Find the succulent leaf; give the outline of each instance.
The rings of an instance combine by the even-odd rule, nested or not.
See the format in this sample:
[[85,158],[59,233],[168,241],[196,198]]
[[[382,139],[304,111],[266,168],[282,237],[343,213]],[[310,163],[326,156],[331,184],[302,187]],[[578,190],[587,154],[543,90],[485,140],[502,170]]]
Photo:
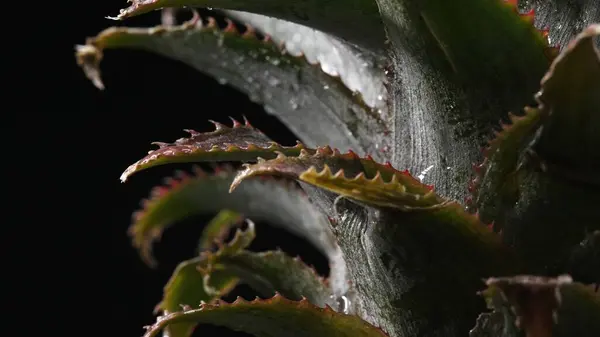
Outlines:
[[338,313],[328,307],[323,309],[313,305],[308,300],[292,301],[277,294],[271,299],[248,302],[240,298],[232,303],[219,302],[212,304],[201,304],[199,308],[186,310],[166,315],[162,317],[153,325],[149,327],[144,337],[154,337],[163,329],[169,325],[183,322],[206,323],[226,327],[238,331],[242,331],[260,337],[267,337],[279,335],[289,335],[290,331],[294,331],[295,335],[311,337],[320,336],[343,337],[347,336],[386,337],[385,333],[379,329],[363,321],[359,317]]
[[[236,286],[238,279],[234,273],[222,270],[210,270],[206,267],[210,264],[210,254],[204,253],[199,257],[180,263],[177,267],[164,289],[163,299],[156,307],[155,311],[160,310],[166,314],[178,311],[182,308],[195,306],[203,302],[210,303],[225,295]],[[249,221],[247,230],[243,232],[237,231],[233,240],[226,246],[222,246],[221,251],[225,251],[230,254],[234,254],[247,247],[255,236],[254,224]],[[165,329],[170,337],[187,337],[191,335],[196,324],[188,322],[170,325]]]
[[486,281],[488,288],[481,293],[486,297],[489,307],[496,308],[508,305],[516,315],[516,321],[507,320],[505,324],[513,324],[524,331],[527,337],[538,337],[597,336],[600,332],[600,296],[581,284],[573,283],[571,277],[567,275],[551,278],[536,276],[520,275],[520,276],[497,278],[491,278]]
[[[384,30],[376,3],[371,0],[331,1],[323,2],[316,0],[297,2],[288,2],[276,0],[241,1],[233,0],[133,0],[128,8],[122,10],[116,18],[120,20],[145,13],[154,10],[169,7],[202,7],[237,10],[270,16],[301,24],[333,34],[351,42],[378,49],[382,47],[385,39]],[[351,29],[352,25],[358,22],[362,23],[360,29]]]
[[[506,311],[493,311],[495,312],[481,314],[477,319],[475,327],[469,332],[469,337],[520,337],[518,329],[512,324],[506,324],[507,320],[505,315],[510,315],[510,313],[503,313]],[[513,323],[514,319],[511,318]]]
[[183,174],[181,178],[168,180],[167,187],[160,186],[155,188],[150,199],[143,202],[144,208],[134,214],[134,221],[129,230],[135,247],[139,249],[144,260],[151,264],[155,263],[151,253],[152,244],[168,226],[195,214],[215,212],[224,209],[233,210],[255,220],[264,220],[283,227],[299,235],[304,236],[330,257],[337,249],[332,237],[328,222],[310,203],[301,190],[289,184],[268,180],[250,180],[233,193],[229,193],[228,189],[233,180],[235,173],[223,170],[211,176],[199,170],[192,176]]
[[534,145],[534,149],[544,162],[545,166],[556,174],[565,175],[569,178],[600,185],[600,181],[597,174],[600,169],[600,102],[600,52],[594,45],[594,38],[600,36],[600,23],[588,27],[571,42],[553,63],[548,72],[542,80],[542,88],[538,96],[542,111],[548,115],[540,134]]
[[[324,72],[332,76],[338,76],[348,89],[359,95],[372,112],[360,115],[344,109],[332,111],[343,124],[347,126],[360,146],[352,148],[360,155],[370,154],[377,160],[385,158],[392,144],[388,128],[391,118],[388,107],[389,96],[386,85],[387,81],[384,68],[389,64],[385,52],[375,53],[347,43],[327,34],[305,26],[286,21],[251,13],[234,11],[224,11],[227,15],[255,28],[259,32],[267,35],[276,43],[284,46],[287,53],[296,56],[304,56],[310,64],[319,64]],[[302,136],[303,132],[295,130],[306,121],[295,122],[285,118],[281,120],[291,129]],[[323,144],[330,144],[338,148],[339,142],[334,140],[322,141],[318,143],[311,140],[308,144],[313,147]],[[351,147],[342,146],[343,150]]]
[[575,279],[580,283],[589,284],[600,284],[600,230],[596,230],[588,235],[580,242],[573,247],[570,253],[567,257],[566,266],[566,271]]
[[494,125],[509,111],[517,111],[529,103],[550,63],[548,46],[541,33],[516,13],[514,8],[499,0],[481,1],[477,0],[443,1],[378,0],[393,50],[390,92],[395,123],[392,163],[399,167],[406,167],[413,175],[430,168],[424,182],[434,185],[442,196],[462,200],[467,194],[466,186],[470,178],[470,163],[480,161],[479,149]]
[[300,143],[292,147],[284,147],[272,141],[260,131],[251,126],[247,121],[244,125],[233,119],[233,127],[229,127],[214,121],[215,131],[203,133],[192,130],[186,130],[191,136],[187,138],[181,138],[172,143],[154,142],[160,148],[149,152],[146,156],[128,167],[121,176],[120,180],[124,182],[134,173],[156,166],[182,162],[231,161],[255,161],[257,157],[276,158],[276,151],[292,155],[297,154],[305,147]]
[[351,300],[357,303],[357,313],[363,318],[394,336],[465,336],[483,307],[476,294],[482,279],[494,274],[509,275],[519,270],[519,262],[502,244],[498,236],[485,227],[476,217],[465,212],[461,205],[453,203],[432,210],[416,211],[375,210],[371,208],[363,208],[343,200],[338,202],[335,234],[339,241],[356,293]]
[[[525,108],[525,116],[517,116],[509,113],[511,124],[502,124],[502,130],[496,133],[495,136],[484,150],[485,158],[481,164],[474,166],[477,176],[472,182],[470,188],[473,202],[479,212],[486,215],[485,221],[495,221],[495,230],[500,231],[504,222],[500,217],[502,209],[514,204],[515,194],[519,184],[515,178],[516,171],[523,156],[523,151],[530,144],[542,122],[542,113],[539,109]],[[493,213],[495,216],[486,216]]]
[[[591,39],[600,34],[600,25],[592,25],[576,38],[554,61],[546,76],[542,80],[542,89],[537,96],[540,105],[534,109],[528,109],[525,117],[513,119],[513,125],[505,128],[490,144],[484,163],[478,167],[482,175],[475,181],[475,207],[485,222],[494,222],[496,230],[502,230],[504,242],[514,247],[527,264],[529,273],[555,275],[572,271],[569,260],[573,248],[583,240],[586,233],[600,229],[596,207],[600,200],[596,190],[600,158],[597,150],[600,146],[600,95],[600,57]],[[576,281],[589,282],[578,278],[581,274],[575,273]],[[540,233],[544,233],[544,240],[539,239]],[[594,269],[591,264],[584,267]]]
[[221,270],[235,275],[261,293],[267,296],[273,296],[275,291],[289,299],[300,300],[304,297],[317,306],[322,307],[332,303],[332,293],[327,284],[312,268],[306,265],[298,258],[293,258],[281,251],[270,251],[259,253],[244,251],[234,254],[216,254],[211,259],[212,270]]
[[267,161],[261,161],[253,165],[247,165],[245,170],[239,172],[231,187],[232,191],[246,178],[261,175],[278,175],[299,180],[360,202],[378,206],[398,208],[402,210],[436,208],[445,202],[433,192],[431,187],[423,184],[406,172],[398,171],[390,165],[379,164],[369,157],[361,158],[352,152],[343,154],[329,147],[322,147],[313,152],[302,150],[300,155],[293,157],[280,154],[277,158]]
[[206,226],[199,241],[199,253],[212,250],[216,243],[217,247],[222,245],[226,236],[231,228],[242,221],[243,217],[238,213],[230,210],[224,209],[219,212]]
[[[343,149],[353,149],[362,152],[379,146],[380,137],[359,141],[356,134],[360,128],[354,127],[362,120],[369,119],[373,129],[381,134],[389,133],[377,111],[383,109],[378,99],[370,99],[386,96],[384,91],[376,95],[370,91],[373,87],[369,85],[353,87],[364,92],[353,93],[339,78],[326,73],[317,64],[311,64],[304,56],[292,56],[284,49],[270,40],[258,40],[251,29],[240,35],[232,23],[221,30],[211,18],[206,25],[197,17],[178,27],[132,28],[110,28],[88,40],[86,45],[77,47],[77,61],[97,87],[103,88],[99,67],[105,49],[128,48],[146,50],[183,62],[232,86],[249,95],[251,100],[263,103],[267,112],[276,115],[310,146],[327,143]],[[384,80],[380,77],[371,77],[371,81]],[[373,83],[380,90],[384,90],[381,84]],[[369,104],[363,100],[363,96],[369,99]]]
[[[228,244],[222,244],[216,253],[203,252],[201,256],[184,262],[179,265],[165,288],[163,301],[156,307],[167,314],[178,311],[182,308],[195,306],[202,302],[211,303],[228,293],[239,281],[249,284],[253,288],[269,297],[273,296],[276,291],[289,299],[298,300],[305,298],[313,304],[322,307],[332,300],[332,293],[323,279],[311,268],[307,266],[297,258],[292,258],[280,251],[257,253],[245,251],[255,236],[254,224],[248,220],[248,228],[243,231],[237,230],[234,238]],[[171,337],[188,337],[195,327],[195,323],[186,322],[170,325],[166,329]]]

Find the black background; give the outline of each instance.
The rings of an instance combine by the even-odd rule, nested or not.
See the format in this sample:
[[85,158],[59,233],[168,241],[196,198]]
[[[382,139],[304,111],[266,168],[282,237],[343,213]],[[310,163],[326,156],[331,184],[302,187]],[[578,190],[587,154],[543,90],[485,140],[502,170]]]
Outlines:
[[[132,214],[153,187],[182,166],[166,166],[140,173],[125,184],[120,183],[119,176],[126,167],[154,148],[152,141],[172,141],[185,135],[184,128],[206,131],[213,129],[208,119],[230,124],[229,115],[240,120],[244,114],[253,125],[283,144],[294,145],[296,137],[275,118],[264,113],[261,106],[251,103],[246,96],[183,64],[149,53],[134,51],[108,51],[102,64],[103,78],[107,90],[99,91],[85,78],[74,59],[74,46],[112,25],[151,26],[159,24],[159,13],[150,13],[121,23],[104,19],[126,6],[125,0],[103,0],[99,1],[66,1],[53,8],[23,10],[20,27],[27,36],[17,41],[10,54],[19,66],[8,70],[12,85],[5,100],[3,131],[5,183],[12,195],[3,207],[10,220],[3,250],[10,249],[9,285],[4,288],[16,307],[41,308],[43,313],[32,318],[48,334],[142,336],[144,326],[154,322],[153,308],[160,300],[163,287],[178,262],[193,257],[199,234],[209,215],[178,224],[166,232],[154,249],[160,265],[154,271],[144,265],[131,245],[126,233]],[[258,224],[257,239],[251,248],[261,250],[279,247],[293,255],[299,255],[322,274],[328,272],[324,258],[303,240],[272,227]],[[203,326],[201,336],[220,336],[232,333],[222,328]],[[253,298],[253,293],[244,287],[232,294]],[[30,334],[34,324],[25,328]]]

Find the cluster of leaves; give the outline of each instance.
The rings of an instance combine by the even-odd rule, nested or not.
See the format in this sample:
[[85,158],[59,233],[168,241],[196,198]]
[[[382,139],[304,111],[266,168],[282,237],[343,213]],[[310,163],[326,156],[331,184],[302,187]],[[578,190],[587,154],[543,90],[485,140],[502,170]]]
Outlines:
[[[163,301],[156,308],[163,313],[145,334],[152,337],[164,329],[171,337],[188,337],[198,323],[212,323],[262,336],[440,336],[503,337],[600,336],[600,214],[597,210],[600,162],[600,55],[597,47],[600,22],[600,3],[594,0],[570,1],[431,0],[282,1],[278,0],[134,0],[116,19],[123,19],[157,9],[185,7],[222,7],[224,15],[247,24],[243,34],[232,20],[221,28],[214,19],[195,18],[175,27],[172,10],[164,10],[164,25],[153,28],[109,28],[77,49],[77,60],[96,87],[103,88],[99,68],[104,51],[115,47],[144,49],[177,59],[242,90],[289,126],[304,142],[288,147],[277,144],[247,122],[234,121],[231,127],[216,123],[214,132],[201,133],[188,129],[189,137],[163,144],[125,170],[120,180],[151,167],[178,162],[238,161],[247,163],[240,171],[223,166],[209,173],[198,170],[193,175],[181,174],[156,189],[135,216],[130,233],[145,262],[154,263],[151,250],[154,240],[170,225],[197,213],[219,212],[202,234],[199,256],[180,264],[165,289]],[[246,250],[256,233],[250,219],[264,220],[303,235],[328,257],[332,269],[325,280],[300,261],[280,251],[257,253]],[[268,299],[227,303],[219,300],[242,281]],[[227,244],[224,238],[245,218],[247,225]],[[499,120],[502,124],[490,142],[486,140]],[[518,6],[534,8],[523,15]]]

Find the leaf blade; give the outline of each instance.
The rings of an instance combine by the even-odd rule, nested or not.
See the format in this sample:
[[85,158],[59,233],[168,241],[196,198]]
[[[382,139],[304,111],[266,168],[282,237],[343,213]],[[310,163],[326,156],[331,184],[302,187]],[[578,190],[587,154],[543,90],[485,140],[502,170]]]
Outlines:
[[189,138],[181,138],[172,143],[155,142],[159,149],[149,151],[147,155],[130,166],[122,173],[120,179],[123,183],[132,175],[140,171],[157,166],[183,162],[183,163],[217,161],[255,161],[257,157],[274,158],[277,152],[292,154],[299,153],[301,149],[305,149],[304,145],[298,142],[296,146],[286,147],[272,141],[260,131],[251,126],[247,121],[244,125],[234,120],[234,125],[230,127],[214,122],[216,129],[211,132],[202,133],[192,130],[184,130],[191,134]]
[[394,207],[402,209],[423,209],[440,206],[445,202],[432,192],[432,188],[421,183],[406,172],[402,172],[395,169],[390,165],[383,165],[376,162],[369,157],[361,158],[352,152],[344,154],[327,146],[312,152],[302,150],[299,156],[292,157],[281,154],[276,158],[268,161],[261,161],[253,165],[247,165],[245,170],[239,172],[232,184],[230,190],[234,190],[244,180],[250,177],[262,175],[279,175],[305,182],[353,200],[381,207]]
[[359,335],[369,337],[385,337],[385,333],[356,317],[337,313],[329,308],[322,309],[314,306],[306,300],[295,302],[286,299],[280,295],[276,296],[268,300],[257,300],[248,303],[240,298],[230,304],[222,302],[214,305],[206,304],[197,309],[172,314],[162,317],[160,321],[150,327],[144,337],[154,337],[165,327],[170,324],[182,322],[189,322],[208,323],[227,327],[237,331],[243,331],[259,337],[264,336],[271,336],[278,334],[285,334],[293,327],[299,336],[329,336],[338,337]]
[[237,193],[229,193],[228,189],[234,177],[234,173],[230,171],[221,171],[211,176],[199,170],[193,176],[183,174],[181,178],[169,180],[168,187],[157,187],[152,191],[150,199],[143,202],[144,208],[134,214],[134,221],[129,229],[134,245],[139,249],[144,260],[152,265],[151,246],[155,239],[170,225],[191,215],[218,211],[226,208],[240,213],[249,218],[268,221],[283,226],[299,235],[303,235],[325,253],[329,255],[336,250],[329,227],[328,221],[311,205],[303,193],[292,185],[268,180],[253,180]]
[[[240,35],[232,24],[221,30],[211,18],[205,26],[198,17],[178,27],[157,27],[148,29],[134,28],[109,28],[94,38],[88,39],[87,44],[77,48],[77,62],[96,86],[102,86],[99,66],[105,50],[127,48],[146,50],[183,62],[204,73],[228,83],[249,96],[251,100],[262,103],[268,113],[276,115],[309,146],[320,144],[330,144],[342,149],[353,149],[360,153],[373,152],[376,158],[385,147],[382,137],[363,137],[369,133],[384,135],[389,133],[383,119],[376,110],[385,110],[378,97],[386,97],[385,87],[379,83],[376,91],[364,91],[357,96],[337,77],[328,75],[320,68],[301,56],[292,56],[279,46],[270,41],[259,40],[251,33]],[[375,80],[384,80],[383,72]],[[368,105],[362,98],[368,99]],[[354,89],[364,88],[359,86]]]
[[600,181],[595,173],[600,167],[600,155],[597,150],[600,145],[600,137],[597,133],[600,129],[600,96],[596,93],[600,92],[600,52],[594,43],[594,38],[600,36],[600,24],[594,24],[582,31],[561,53],[552,64],[549,71],[542,80],[542,88],[537,97],[542,109],[548,116],[544,122],[544,126],[534,146],[535,151],[545,160],[551,170],[559,174],[566,174],[571,179],[581,179],[585,182],[589,181],[597,185]]
[[467,0],[449,1],[377,0],[385,22],[393,50],[392,87],[394,105],[393,110],[395,125],[392,163],[396,166],[406,168],[415,175],[432,166],[425,178],[426,183],[434,185],[444,197],[462,200],[468,195],[466,187],[470,178],[470,164],[481,160],[479,148],[485,143],[488,133],[508,111],[517,111],[529,103],[550,63],[547,44],[531,24],[522,20],[511,8],[497,0],[483,1]]
[[491,278],[486,281],[488,288],[482,292],[491,308],[500,309],[507,305],[516,315],[516,320],[511,322],[512,314],[504,324],[513,325],[526,331],[527,336],[538,337],[553,336],[557,337],[578,336],[596,336],[600,331],[600,297],[592,291],[580,284],[573,282],[570,276],[562,275],[554,278],[526,275],[520,275],[511,277]]
[[[352,42],[375,48],[382,48],[385,39],[383,27],[376,4],[372,1],[364,0],[354,0],[350,3],[342,1],[334,1],[322,2],[313,0],[301,3],[290,3],[273,0],[244,1],[226,0],[133,0],[128,8],[122,10],[116,18],[120,20],[154,10],[169,7],[203,7],[229,9],[257,13],[298,23],[330,33]],[[361,30],[348,29],[348,23],[359,22],[363,23]],[[336,12],[335,16],[326,14]]]

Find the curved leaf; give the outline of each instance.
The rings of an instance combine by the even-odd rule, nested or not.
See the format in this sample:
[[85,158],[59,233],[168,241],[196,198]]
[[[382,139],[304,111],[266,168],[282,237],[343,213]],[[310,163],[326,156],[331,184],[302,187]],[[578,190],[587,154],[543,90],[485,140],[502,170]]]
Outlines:
[[[384,207],[376,212],[371,208],[354,208],[342,207],[343,199],[336,200],[335,233],[345,257],[356,294],[351,297],[362,317],[394,335],[434,335],[444,333],[458,336],[470,327],[464,324],[477,316],[480,304],[475,294],[482,278],[497,273],[510,273],[519,270],[519,263],[503,246],[498,236],[481,223],[476,216],[468,214],[461,205],[439,198],[425,185],[389,166],[377,164],[370,159],[360,158],[352,153],[342,154],[329,148],[320,148],[313,154],[304,151],[297,157],[284,156],[250,165],[235,178],[232,189],[246,178],[258,175],[279,175],[308,182],[350,199],[371,205]],[[360,178],[352,180],[343,177],[344,172],[352,172]],[[383,181],[389,177],[397,189],[388,189]],[[323,167],[323,173],[318,173],[314,167]],[[378,178],[366,181],[365,176]],[[341,174],[330,174],[335,170]]]
[[215,244],[218,246],[222,245],[227,234],[232,227],[241,222],[243,218],[239,213],[225,209],[219,212],[206,226],[199,241],[199,253],[206,251],[211,250]]
[[167,187],[156,187],[152,192],[151,198],[143,202],[144,208],[134,214],[134,221],[129,230],[134,246],[139,249],[141,255],[145,262],[151,265],[156,263],[152,256],[152,245],[165,229],[176,222],[197,214],[215,212],[224,209],[232,210],[252,219],[266,221],[284,228],[307,239],[329,258],[330,268],[329,281],[334,294],[338,296],[347,292],[348,284],[344,259],[332,234],[328,219],[315,208],[301,190],[292,184],[265,179],[250,179],[244,186],[230,194],[228,190],[235,176],[234,172],[222,170],[210,176],[198,170],[193,176],[182,174],[176,179],[167,180]]
[[[486,281],[488,288],[483,293],[492,309],[502,305],[509,305],[512,311],[516,313],[517,318],[514,324],[525,331],[526,335],[532,337],[538,337],[597,336],[600,332],[600,297],[589,289],[580,284],[572,283],[571,278],[567,275],[551,278],[524,275],[520,276],[497,278],[491,278]],[[506,321],[507,325],[514,322]]]
[[312,206],[302,191],[292,185],[270,180],[250,180],[241,189],[229,194],[228,189],[233,180],[235,173],[228,171],[222,171],[210,176],[198,169],[195,175],[190,176],[182,173],[180,178],[167,180],[168,187],[157,187],[152,191],[150,199],[143,202],[144,208],[134,214],[134,221],[129,231],[132,236],[134,245],[138,248],[146,262],[153,263],[151,250],[154,240],[159,237],[165,228],[192,215],[219,211],[223,209],[233,210],[255,220],[264,220],[284,227],[299,235],[304,236],[329,256],[337,250],[327,220]]
[[573,247],[565,263],[567,272],[580,283],[589,284],[600,284],[600,230],[597,230],[587,235],[586,235],[584,239]]
[[[250,1],[228,0],[133,0],[128,8],[122,10],[116,19],[122,19],[166,7],[204,7],[237,10],[256,13],[291,21],[324,31],[340,37],[349,41],[373,48],[382,48],[385,39],[384,30],[376,3],[372,0],[330,1],[325,2],[316,0],[306,1],[254,0]],[[352,25],[358,22],[362,23],[360,29],[351,29]]]
[[232,161],[255,161],[257,157],[275,157],[277,152],[286,153],[292,155],[297,154],[305,147],[300,143],[293,147],[284,147],[272,141],[260,131],[254,128],[246,121],[245,126],[233,119],[233,128],[216,122],[212,122],[216,128],[213,132],[202,133],[192,130],[185,130],[192,135],[188,138],[181,138],[172,143],[153,142],[160,147],[147,153],[149,154],[128,167],[119,178],[124,182],[134,173],[156,166],[181,162]]
[[[163,299],[157,306],[155,310],[161,310],[166,314],[173,312],[178,311],[183,307],[195,306],[199,303],[206,302],[211,302],[226,294],[235,287],[238,281],[237,276],[233,273],[221,270],[213,270],[207,271],[207,267],[210,263],[210,254],[204,253],[199,257],[179,264],[164,289]],[[254,224],[248,220],[248,229],[242,232],[238,230],[231,242],[221,248],[221,250],[229,253],[234,254],[246,248],[255,237]],[[196,324],[184,323],[170,325],[167,329],[170,337],[185,337],[190,336]]]
[[600,36],[600,23],[590,26],[575,38],[553,63],[550,69],[542,81],[542,88],[537,97],[541,105],[540,108],[548,117],[534,146],[535,151],[544,161],[544,165],[556,174],[565,175],[569,178],[592,183],[600,186],[600,180],[597,174],[600,168],[600,102],[600,51],[595,47],[593,39]]
[[323,336],[340,337],[345,336],[386,337],[385,333],[379,329],[363,321],[357,317],[338,313],[327,307],[323,309],[312,305],[308,300],[292,301],[278,295],[270,299],[247,302],[240,298],[231,304],[223,302],[212,304],[203,304],[197,309],[186,310],[161,317],[154,325],[150,326],[144,337],[154,337],[163,329],[169,325],[184,322],[205,323],[227,327],[234,330],[246,332],[259,337],[279,335],[289,335],[290,331],[294,331],[295,335],[308,337]]
[[[557,57],[548,73],[542,80],[542,91],[536,96],[540,104],[537,109],[529,109],[525,117],[514,121],[513,125],[502,131],[490,144],[488,156],[483,165],[479,167],[483,175],[476,180],[474,202],[484,221],[494,221],[497,230],[502,230],[504,242],[516,249],[523,260],[528,262],[528,273],[554,275],[571,271],[568,260],[574,246],[580,243],[588,232],[600,229],[600,223],[594,210],[600,201],[597,189],[600,158],[597,150],[600,146],[600,95],[600,58],[592,43],[592,36],[600,34],[600,25],[593,25],[585,31]],[[543,233],[544,240],[539,240]]]
[[253,176],[262,175],[279,175],[305,182],[360,202],[385,207],[392,207],[406,210],[431,208],[439,206],[445,202],[432,192],[432,188],[422,184],[406,172],[402,172],[395,169],[390,165],[379,164],[370,158],[361,158],[352,152],[344,154],[327,147],[317,149],[314,153],[302,150],[299,156],[289,157],[281,154],[276,158],[268,161],[260,160],[257,164],[247,165],[245,170],[239,172],[231,186],[231,190],[235,189],[243,180]]
[[[258,39],[249,31],[241,36],[232,24],[221,31],[211,18],[204,27],[198,17],[178,27],[157,27],[148,29],[132,28],[111,28],[88,40],[86,45],[77,47],[77,59],[88,77],[101,88],[99,65],[105,49],[131,48],[151,51],[183,62],[218,79],[222,83],[228,83],[250,96],[251,100],[264,103],[267,112],[275,114],[296,132],[310,145],[329,143],[343,149],[354,149],[361,152],[375,148],[382,144],[360,143],[354,134],[358,132],[351,122],[347,126],[343,121],[363,118],[367,115],[372,115],[371,120],[377,121],[378,127],[373,129],[383,134],[388,132],[376,109],[367,105],[359,93],[355,94],[337,78],[324,73],[319,66],[311,64],[303,56],[295,57],[271,41]],[[347,117],[340,120],[338,114],[341,110]],[[383,97],[384,91],[377,96]]]
[[462,200],[467,194],[466,187],[470,178],[470,164],[480,160],[479,148],[494,125],[509,111],[517,111],[528,104],[539,86],[539,81],[550,64],[550,51],[543,35],[532,26],[529,19],[524,20],[515,13],[515,7],[506,5],[500,0],[421,1],[405,0],[377,0],[385,22],[393,51],[393,70],[390,78],[394,116],[394,145],[392,163],[399,167],[406,167],[413,175],[430,168],[424,182],[434,185],[442,196]]
[[[305,26],[274,18],[245,12],[233,11],[225,11],[226,15],[243,22],[260,32],[267,35],[276,43],[284,46],[287,53],[296,56],[304,56],[310,64],[319,64],[324,72],[332,76],[339,76],[340,80],[353,92],[359,93],[365,103],[378,113],[350,114],[344,109],[330,111],[336,114],[336,121],[341,124],[332,125],[332,128],[348,128],[352,133],[351,137],[356,137],[364,151],[360,148],[355,149],[359,155],[369,153],[376,159],[384,158],[391,145],[389,134],[385,125],[389,125],[391,117],[388,110],[388,94],[386,86],[387,80],[384,68],[388,63],[385,51],[374,53],[342,41],[327,34]],[[289,117],[281,119],[303,139],[312,139],[307,144],[313,147],[324,144],[332,144],[337,147],[338,141],[334,139],[316,143],[310,129],[306,130],[301,126],[306,122],[293,120]]]
[[324,280],[310,267],[306,265],[298,258],[292,258],[280,251],[271,251],[260,253],[241,251],[235,254],[215,254],[210,263],[212,270],[226,272],[235,275],[258,291],[267,296],[273,296],[276,291],[289,299],[300,300],[304,297],[313,304],[320,307],[331,304],[333,295]]
[[483,307],[476,293],[481,284],[481,279],[497,274],[510,275],[520,270],[519,261],[502,244],[498,236],[485,227],[476,217],[465,212],[461,205],[453,203],[431,210],[404,211],[363,208],[342,199],[337,202],[335,234],[339,241],[355,291],[351,301],[355,303],[360,316],[394,336],[465,336]]
[[[255,237],[254,224],[248,221],[248,229],[242,231],[238,230],[233,240],[227,244],[221,245],[219,250],[215,253],[203,252],[201,256],[184,262],[179,265],[165,288],[163,301],[156,308],[162,309],[166,314],[177,311],[181,308],[189,308],[203,302],[210,303],[228,293],[235,285],[239,281],[249,284],[252,288],[268,297],[273,296],[275,291],[290,299],[299,300],[305,298],[316,306],[323,307],[333,301],[333,296],[325,281],[311,268],[307,266],[297,258],[292,258],[280,251],[273,251],[261,253],[254,253],[245,250]],[[189,336],[195,327],[195,323],[186,322],[172,325],[166,328],[172,337],[182,337]]]
[[477,176],[471,183],[470,189],[473,197],[468,199],[468,203],[481,214],[484,221],[495,222],[495,230],[500,231],[505,221],[502,217],[502,210],[513,205],[518,183],[515,177],[516,171],[523,156],[523,152],[530,144],[542,122],[542,113],[539,109],[525,108],[525,115],[521,117],[510,114],[511,124],[503,124],[501,131],[497,133],[484,150],[485,158],[481,164],[474,166]]

